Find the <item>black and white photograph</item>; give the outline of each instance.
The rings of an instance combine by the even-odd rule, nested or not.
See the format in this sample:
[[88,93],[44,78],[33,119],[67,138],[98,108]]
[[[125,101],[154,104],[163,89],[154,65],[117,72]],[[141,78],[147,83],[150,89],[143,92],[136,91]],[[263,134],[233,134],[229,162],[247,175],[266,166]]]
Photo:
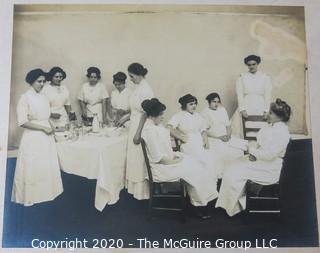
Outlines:
[[316,141],[318,137],[314,115],[319,111],[314,105],[319,100],[311,87],[318,85],[310,75],[318,71],[310,62],[312,52],[310,35],[315,36],[308,22],[310,13],[302,0],[300,4],[227,4],[210,2],[202,3],[91,3],[22,3],[12,3],[12,30],[3,39],[10,39],[12,47],[7,53],[11,59],[1,73],[7,77],[9,89],[2,96],[3,111],[8,110],[1,125],[1,152],[3,156],[2,245],[3,249],[27,248],[40,252],[63,250],[126,248],[145,249],[232,249],[241,250],[254,249],[301,248],[315,249],[319,247],[318,219],[317,214],[318,162]]

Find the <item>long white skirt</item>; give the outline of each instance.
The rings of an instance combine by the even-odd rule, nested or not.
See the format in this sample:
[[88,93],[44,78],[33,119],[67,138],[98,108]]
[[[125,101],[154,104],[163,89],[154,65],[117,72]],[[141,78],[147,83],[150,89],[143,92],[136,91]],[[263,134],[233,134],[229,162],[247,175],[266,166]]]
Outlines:
[[246,204],[245,185],[247,180],[251,180],[255,182],[260,184],[267,185],[276,183],[279,179],[282,165],[282,158],[277,158],[272,161],[257,161],[253,162],[249,161],[247,156],[245,156],[233,162],[225,171],[223,176],[218,198],[216,203],[216,207],[220,207],[224,208],[229,216],[232,216],[240,212],[246,208]]
[[182,179],[187,183],[187,191],[190,197],[191,204],[195,206],[205,206],[210,201],[217,198],[216,181],[211,176],[211,172],[207,169],[199,162],[193,159],[186,155],[180,154],[184,158],[180,163],[170,165],[156,164],[151,164],[154,181],[157,182],[168,182],[177,180]]
[[28,206],[38,203],[49,201],[54,199],[63,192],[63,188],[62,183],[58,159],[54,137],[51,135],[47,136],[44,132],[25,129],[23,134],[19,148],[13,184],[12,197],[12,201]]
[[223,163],[221,159],[219,154],[213,149],[205,149],[203,146],[203,142],[202,137],[200,133],[189,133],[188,136],[188,142],[181,145],[181,151],[192,158],[197,160],[201,162],[203,166],[205,166],[211,173],[211,177],[217,180],[217,176],[219,172],[223,166]]
[[230,142],[223,142],[222,140],[214,138],[209,138],[210,151],[211,150],[215,153],[220,162],[220,166],[217,167],[217,176],[218,178],[222,178],[225,169],[228,164],[239,158],[243,156],[244,152],[242,149],[233,147],[228,143]]
[[149,185],[147,179],[146,181],[147,175],[147,171],[141,145],[137,145],[133,143],[133,139],[138,127],[140,120],[140,115],[137,115],[133,117],[132,116],[128,135],[127,155],[126,172],[126,187],[129,193],[133,195],[136,199],[140,200],[149,198]]

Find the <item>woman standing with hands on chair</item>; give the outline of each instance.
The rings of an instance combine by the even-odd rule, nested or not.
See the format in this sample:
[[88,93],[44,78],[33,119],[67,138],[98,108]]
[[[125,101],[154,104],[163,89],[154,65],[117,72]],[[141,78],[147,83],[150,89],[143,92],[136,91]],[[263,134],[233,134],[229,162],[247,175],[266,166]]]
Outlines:
[[273,103],[271,104],[268,119],[269,125],[263,128],[258,132],[257,139],[258,148],[249,148],[248,152],[249,155],[236,160],[226,168],[223,177],[218,199],[215,207],[220,207],[224,208],[229,216],[233,216],[246,208],[245,203],[246,198],[244,190],[247,179],[263,185],[269,185],[278,182],[286,149],[290,139],[290,134],[286,122],[289,121],[291,113],[291,107],[284,101],[278,99]]
[[246,118],[250,115],[261,115],[266,119],[270,104],[271,103],[272,85],[270,77],[264,73],[258,70],[258,66],[261,61],[261,57],[254,55],[250,55],[244,58],[244,62],[248,68],[248,72],[241,74],[236,83],[236,89],[238,104],[238,108],[235,112],[232,118],[232,132],[235,136],[239,137],[243,137],[242,117]]
[[30,84],[30,88],[20,97],[17,108],[18,125],[24,128],[24,131],[21,140],[18,153],[13,185],[12,196],[12,201],[28,206],[38,203],[52,200],[62,193],[63,189],[58,159],[52,128],[49,122],[50,112],[50,107],[48,99],[44,95],[40,93],[46,81],[46,73],[40,69],[35,69],[28,72],[25,79],[28,84]]
[[140,200],[149,198],[149,187],[147,179],[146,181],[147,172],[144,160],[143,153],[139,144],[140,142],[141,132],[147,117],[141,106],[142,102],[147,99],[151,99],[154,95],[152,90],[145,77],[149,71],[144,66],[139,63],[131,63],[128,68],[128,72],[130,79],[136,86],[132,92],[129,99],[130,111],[131,111],[130,115],[126,116],[116,123],[119,127],[120,126],[130,119],[130,124],[128,136],[127,162],[126,171],[126,185],[128,192],[133,195],[136,199]]

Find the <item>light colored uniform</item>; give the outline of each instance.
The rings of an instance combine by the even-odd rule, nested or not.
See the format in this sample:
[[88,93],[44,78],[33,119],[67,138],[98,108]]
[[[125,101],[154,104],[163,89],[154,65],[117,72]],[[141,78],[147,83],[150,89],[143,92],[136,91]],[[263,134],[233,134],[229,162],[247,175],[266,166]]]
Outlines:
[[[173,152],[171,147],[170,130],[162,126],[157,126],[148,118],[142,132],[142,138],[145,140],[153,176],[155,182],[168,182],[183,179],[187,184],[187,189],[191,202],[195,206],[205,206],[210,201],[217,197],[217,193],[214,180],[210,176],[210,172],[199,162],[182,153]],[[180,163],[166,165],[159,163],[162,158],[173,159],[175,155],[184,157]]]
[[220,160],[219,155],[211,149],[205,149],[203,145],[203,139],[201,133],[206,130],[207,126],[206,122],[200,114],[196,112],[192,114],[182,109],[181,111],[173,115],[168,124],[187,135],[187,143],[182,143],[180,147],[182,152],[202,162],[206,167],[210,168],[213,177],[216,177],[220,167],[222,166]]
[[[41,131],[28,129],[24,129],[18,153],[13,185],[12,196],[12,201],[28,206],[38,203],[52,200],[62,193],[63,189],[57,153],[53,135],[48,135]],[[18,122],[19,126],[29,122],[49,127],[50,107],[48,99],[42,94],[38,93],[31,87],[26,93],[22,95],[18,103],[17,108]]]
[[262,72],[258,71],[253,74],[248,72],[241,74],[236,83],[236,89],[238,104],[238,108],[232,117],[232,132],[235,136],[239,137],[243,137],[242,120],[240,113],[240,111],[246,110],[248,115],[263,115],[264,112],[268,112],[270,107],[272,91],[272,85],[270,77],[266,74]]
[[48,85],[45,85],[41,91],[41,93],[45,95],[48,99],[50,104],[51,113],[57,113],[61,115],[62,116],[58,119],[50,119],[54,126],[57,127],[64,127],[69,121],[69,119],[67,113],[65,109],[65,106],[71,106],[71,104],[69,96],[69,92],[66,86],[62,85],[59,86],[47,84]]
[[218,199],[215,207],[220,207],[224,208],[229,216],[233,216],[246,208],[245,204],[246,198],[244,188],[247,180],[251,180],[260,184],[267,185],[275,183],[279,180],[281,170],[283,161],[283,157],[290,139],[290,136],[288,128],[286,124],[282,122],[278,122],[273,125],[269,125],[258,132],[257,138],[258,148],[250,148],[248,152],[255,156],[257,160],[253,162],[248,160],[247,155],[235,161],[226,169],[223,177]]
[[149,198],[149,187],[148,182],[146,179],[147,174],[147,170],[145,164],[143,153],[140,145],[136,145],[133,143],[133,139],[136,133],[143,111],[141,104],[145,99],[150,99],[154,97],[153,91],[150,86],[144,78],[136,87],[131,94],[129,101],[131,113],[130,118],[131,123],[130,124],[128,136],[127,164],[126,171],[126,186],[129,193],[132,194],[135,198],[140,200]]
[[93,86],[88,83],[90,82],[87,82],[82,85],[78,98],[80,100],[87,104],[87,116],[92,116],[96,113],[98,115],[98,119],[101,123],[103,119],[102,110],[102,101],[107,98],[109,97],[108,91],[106,89],[103,83],[99,82],[95,85]]
[[129,110],[130,108],[129,102],[129,98],[131,94],[131,89],[130,89],[126,87],[120,93],[118,89],[113,90],[111,93],[111,103],[112,107],[116,109]]
[[[206,122],[208,126],[207,132],[211,134],[216,137],[219,137],[227,135],[227,129],[230,125],[229,118],[227,112],[223,106],[219,106],[216,110],[211,109],[208,107],[204,109],[201,113]],[[231,144],[237,142],[238,138],[232,136],[228,142],[224,142],[218,138],[209,137],[209,141],[210,149],[213,149],[219,156],[222,160],[224,164],[225,164],[242,156],[243,154],[243,150],[235,147]],[[223,174],[224,167],[223,165],[218,173],[218,177],[221,178]]]

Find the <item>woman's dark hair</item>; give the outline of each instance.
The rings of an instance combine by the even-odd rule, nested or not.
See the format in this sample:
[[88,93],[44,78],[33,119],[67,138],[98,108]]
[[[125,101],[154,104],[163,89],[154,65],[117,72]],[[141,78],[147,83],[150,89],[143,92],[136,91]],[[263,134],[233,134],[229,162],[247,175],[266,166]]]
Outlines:
[[277,98],[275,102],[271,103],[270,110],[275,114],[284,122],[285,122],[289,121],[291,113],[291,107],[284,101],[278,98]]
[[36,69],[34,69],[28,72],[25,78],[25,80],[28,84],[32,85],[40,76],[45,76],[43,77],[47,78],[47,73],[42,70],[43,69],[38,68]]
[[139,63],[133,63],[128,66],[128,72],[129,72],[136,75],[141,76],[145,77],[144,76],[148,73],[148,71],[144,66]]
[[260,57],[256,55],[250,55],[244,58],[244,64],[245,62],[246,66],[249,61],[253,61],[257,62],[258,65],[261,61],[261,57]]
[[146,112],[147,116],[156,117],[160,115],[160,113],[166,110],[166,106],[160,102],[157,98],[153,98],[151,99],[147,99],[142,102],[141,105],[144,111]]
[[98,79],[102,78],[101,77],[101,72],[99,68],[95,67],[89,67],[87,70],[87,75],[85,75],[89,78],[90,77],[92,73],[95,73],[96,74]]
[[56,67],[52,67],[48,73],[47,75],[47,79],[48,81],[52,81],[53,76],[57,73],[61,73],[63,77],[63,81],[66,77],[66,74],[64,70],[62,68],[55,66]]
[[220,103],[221,103],[221,99],[218,93],[212,92],[214,93],[210,93],[206,98],[206,99],[210,105],[211,101],[212,101],[216,98],[218,98]]
[[179,98],[178,102],[181,104],[181,108],[182,110],[186,110],[187,104],[191,102],[196,102],[194,103],[198,104],[197,98],[194,96],[190,94],[187,94]]
[[125,82],[127,78],[126,74],[122,72],[118,72],[114,75],[113,76],[113,83],[117,82],[124,83],[125,83]]

